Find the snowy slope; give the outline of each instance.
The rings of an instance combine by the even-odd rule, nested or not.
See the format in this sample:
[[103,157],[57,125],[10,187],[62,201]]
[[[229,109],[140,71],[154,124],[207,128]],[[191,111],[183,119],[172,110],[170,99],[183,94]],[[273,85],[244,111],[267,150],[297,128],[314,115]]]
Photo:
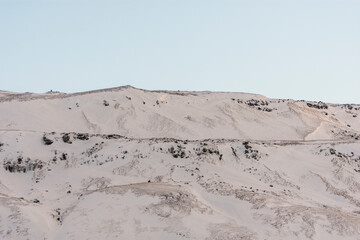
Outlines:
[[55,93],[37,94],[21,94],[0,92],[0,156],[2,163],[0,170],[0,239],[246,239],[360,239],[360,178],[359,105],[340,105],[288,100],[276,100],[257,95],[238,93],[145,91],[127,86],[119,88],[72,94]]
[[347,105],[335,105],[327,104],[328,109],[316,109],[319,104],[313,103],[314,107],[309,107],[306,102],[287,100],[274,100],[258,95],[239,93],[183,92],[153,91],[145,91],[128,86],[119,88],[84,93],[72,94],[51,93],[43,94],[10,94],[0,97],[0,112],[3,113],[0,122],[0,129],[7,130],[20,130],[44,132],[80,132],[124,135],[137,138],[170,137],[185,139],[199,139],[214,138],[300,140],[307,138],[314,139],[324,139],[341,138],[347,131],[359,133],[360,125],[357,116],[360,112],[360,106],[355,106],[350,110]]

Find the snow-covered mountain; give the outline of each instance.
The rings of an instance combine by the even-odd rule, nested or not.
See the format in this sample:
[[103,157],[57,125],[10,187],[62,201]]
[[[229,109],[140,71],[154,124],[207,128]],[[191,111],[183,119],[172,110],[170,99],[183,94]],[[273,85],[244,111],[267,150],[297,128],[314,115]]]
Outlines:
[[212,92],[149,91],[126,86],[118,88],[71,94],[52,92],[41,94],[0,92],[0,156],[2,163],[0,170],[0,239],[194,239],[360,239],[360,111],[360,105],[270,99],[260,95],[240,93]]

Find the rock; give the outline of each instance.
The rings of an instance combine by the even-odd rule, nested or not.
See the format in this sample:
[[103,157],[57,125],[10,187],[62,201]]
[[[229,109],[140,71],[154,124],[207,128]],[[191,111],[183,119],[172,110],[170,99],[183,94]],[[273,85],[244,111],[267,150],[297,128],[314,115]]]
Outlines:
[[249,145],[244,145],[245,149],[250,149],[253,148]]
[[232,152],[235,157],[238,157],[236,151],[232,146],[231,148]]
[[89,140],[89,134],[85,133],[78,133],[76,136],[77,139],[82,140]]
[[121,135],[115,134],[107,134],[109,135],[105,135],[104,138],[107,139],[120,139],[121,137]]
[[336,154],[336,150],[331,148],[330,147],[329,151],[331,155],[332,155]]
[[64,134],[62,137],[63,142],[68,143],[70,143],[71,145],[70,138],[69,134]]
[[307,106],[311,108],[322,109],[328,109],[328,106],[324,103],[320,101],[321,102],[315,103],[307,103]]
[[345,107],[350,110],[354,109],[353,108],[350,104],[346,104]]
[[45,136],[43,136],[43,141],[45,145],[51,145],[53,142],[54,141],[50,139]]
[[67,160],[67,154],[66,153],[62,153],[61,158],[60,156],[60,160]]

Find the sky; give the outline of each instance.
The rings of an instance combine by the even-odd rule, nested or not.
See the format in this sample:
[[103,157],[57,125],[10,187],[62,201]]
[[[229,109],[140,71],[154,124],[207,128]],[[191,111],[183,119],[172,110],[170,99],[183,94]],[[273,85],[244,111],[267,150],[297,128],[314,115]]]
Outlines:
[[340,103],[360,103],[360,0],[172,0],[116,0],[0,0],[0,89],[18,92],[43,92],[50,91],[75,92],[129,85],[143,89],[198,90],[244,92],[263,94],[268,97],[299,99]]

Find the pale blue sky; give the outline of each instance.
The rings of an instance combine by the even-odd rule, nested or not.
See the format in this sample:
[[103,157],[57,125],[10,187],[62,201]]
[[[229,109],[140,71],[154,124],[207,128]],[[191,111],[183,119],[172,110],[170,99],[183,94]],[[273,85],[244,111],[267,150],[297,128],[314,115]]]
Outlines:
[[0,90],[42,92],[50,90],[73,92],[112,87],[129,84],[139,88],[152,89],[237,91],[263,94],[269,97],[315,100],[344,103],[360,103],[360,0],[217,0],[156,0],[132,1],[56,0],[0,0]]

